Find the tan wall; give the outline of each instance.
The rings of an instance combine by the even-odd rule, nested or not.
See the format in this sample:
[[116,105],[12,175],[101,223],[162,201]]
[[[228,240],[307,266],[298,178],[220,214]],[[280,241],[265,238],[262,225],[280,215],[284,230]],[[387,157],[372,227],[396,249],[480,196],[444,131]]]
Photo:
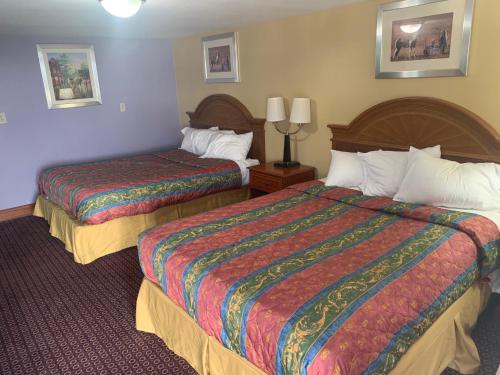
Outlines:
[[[238,29],[240,45],[240,63],[242,82],[234,84],[204,84],[202,77],[202,61],[200,35],[176,40],[174,46],[178,99],[181,114],[194,109],[199,101],[207,95],[215,93],[228,93],[240,99],[256,117],[265,117],[267,97],[277,95],[291,99],[295,96],[306,96],[312,99],[313,123],[307,127],[292,151],[293,156],[303,163],[317,166],[320,176],[325,175],[329,164],[330,134],[325,124],[332,123],[347,124],[363,110],[377,103],[391,98],[414,95],[438,97],[457,103],[475,112],[488,121],[500,132],[500,22],[500,0],[476,0],[468,77],[386,80],[374,80],[374,57],[377,4],[385,1],[369,1],[292,18],[253,25]],[[283,138],[269,125],[266,130],[267,160],[281,159]],[[187,116],[181,116],[181,121],[187,124]]]

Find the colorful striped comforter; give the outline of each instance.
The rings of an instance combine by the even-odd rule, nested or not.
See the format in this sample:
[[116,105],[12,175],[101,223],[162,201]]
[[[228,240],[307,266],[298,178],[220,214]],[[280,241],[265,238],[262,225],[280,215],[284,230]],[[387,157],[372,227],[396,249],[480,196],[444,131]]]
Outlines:
[[269,374],[335,374],[388,373],[399,359],[433,322],[479,278],[481,272],[486,273],[497,267],[500,242],[497,225],[482,216],[425,206],[399,203],[386,198],[364,196],[354,190],[327,187],[317,181],[297,185],[269,195],[157,227],[143,233],[139,239],[139,255],[144,275],[158,285],[210,335],[214,336],[226,347],[244,357]]
[[42,172],[38,179],[39,193],[69,212],[81,222],[89,224],[98,224],[118,217],[149,213],[161,207],[183,202],[214,193],[241,187],[242,181],[241,172],[237,164],[229,160],[215,159],[201,159],[197,155],[181,150],[172,150],[163,152],[105,161],[49,168]]

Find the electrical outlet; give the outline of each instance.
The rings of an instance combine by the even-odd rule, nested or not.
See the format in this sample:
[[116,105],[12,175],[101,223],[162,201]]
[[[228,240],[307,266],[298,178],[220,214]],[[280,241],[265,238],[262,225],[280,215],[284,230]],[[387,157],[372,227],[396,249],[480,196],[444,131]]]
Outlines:
[[120,112],[126,112],[127,108],[126,109],[126,104],[123,102],[121,102],[120,105]]
[[7,118],[5,112],[0,112],[0,124],[7,124]]

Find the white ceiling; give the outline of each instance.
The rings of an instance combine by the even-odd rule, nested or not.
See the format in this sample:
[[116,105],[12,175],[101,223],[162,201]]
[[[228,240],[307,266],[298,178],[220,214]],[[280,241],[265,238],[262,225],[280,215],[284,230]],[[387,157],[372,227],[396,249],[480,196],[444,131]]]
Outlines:
[[147,0],[137,15],[128,19],[120,19],[107,14],[96,0],[0,0],[0,34],[78,36],[99,36],[152,38],[166,37],[170,38],[230,28],[262,21],[293,16],[362,0]]

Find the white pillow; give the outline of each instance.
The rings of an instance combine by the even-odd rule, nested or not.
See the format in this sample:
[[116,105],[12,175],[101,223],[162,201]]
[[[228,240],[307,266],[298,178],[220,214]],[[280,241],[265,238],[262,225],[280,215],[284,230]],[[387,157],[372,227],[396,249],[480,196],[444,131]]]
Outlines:
[[186,151],[191,152],[198,155],[203,155],[206,151],[210,143],[219,136],[223,134],[235,134],[235,132],[231,130],[225,131],[219,131],[219,127],[213,127],[209,129],[196,129],[189,127],[184,127],[181,131],[184,135],[184,137],[180,148]]
[[331,150],[331,160],[328,175],[325,181],[325,186],[336,186],[350,188],[358,188],[363,182],[363,169],[361,161],[357,153],[346,152],[334,150]]
[[409,156],[409,168],[399,190],[393,200],[411,203],[418,203],[452,208],[496,211],[500,210],[500,165],[493,163],[461,163],[431,157],[424,152],[418,151]]
[[[379,150],[366,153],[358,153],[363,167],[364,178],[363,183],[360,187],[364,195],[392,197],[396,194],[407,170],[409,152],[383,151]],[[423,151],[436,158],[440,158],[441,154],[440,145],[423,149]]]
[[208,129],[197,129],[189,127],[185,127],[181,129],[181,133],[184,135],[182,143],[180,149],[190,152],[194,153],[194,149],[193,144],[194,138],[207,136],[209,133],[209,131],[217,131],[220,129],[217,127],[212,127]]
[[227,136],[227,134],[232,135],[230,134],[235,134],[237,133],[233,130],[218,130],[218,133],[222,134],[226,134]]
[[253,137],[253,133],[249,131],[249,133],[229,135],[231,134],[221,135],[210,143],[205,154],[200,157],[204,158],[215,158],[233,160],[245,160],[251,147]]

